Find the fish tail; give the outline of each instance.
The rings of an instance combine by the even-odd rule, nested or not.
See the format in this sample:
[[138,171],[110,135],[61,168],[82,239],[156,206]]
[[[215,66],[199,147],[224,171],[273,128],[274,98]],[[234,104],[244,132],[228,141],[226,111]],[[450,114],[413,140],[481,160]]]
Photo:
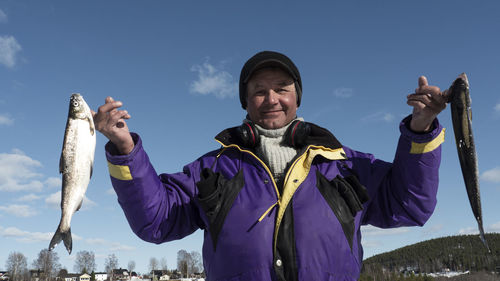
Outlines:
[[49,251],[53,249],[54,249],[62,240],[69,254],[71,254],[72,250],[72,241],[71,230],[69,227],[67,231],[61,231],[59,227],[51,240],[51,241],[49,245]]
[[483,244],[484,244],[488,251],[488,253],[491,253],[491,251],[488,245],[487,241],[485,237],[484,229],[483,228],[482,223],[478,223],[479,227],[480,234],[480,238]]

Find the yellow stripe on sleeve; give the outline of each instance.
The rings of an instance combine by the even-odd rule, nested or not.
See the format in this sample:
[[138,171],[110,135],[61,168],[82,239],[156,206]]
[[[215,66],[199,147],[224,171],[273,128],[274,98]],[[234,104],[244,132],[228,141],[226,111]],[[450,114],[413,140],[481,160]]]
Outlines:
[[437,148],[444,142],[445,138],[445,128],[443,128],[440,134],[435,138],[429,142],[423,143],[418,143],[412,142],[411,145],[410,154],[421,154],[433,151]]
[[129,166],[117,165],[112,164],[109,162],[108,161],[108,166],[110,175],[115,178],[121,180],[132,180],[131,172],[130,171]]

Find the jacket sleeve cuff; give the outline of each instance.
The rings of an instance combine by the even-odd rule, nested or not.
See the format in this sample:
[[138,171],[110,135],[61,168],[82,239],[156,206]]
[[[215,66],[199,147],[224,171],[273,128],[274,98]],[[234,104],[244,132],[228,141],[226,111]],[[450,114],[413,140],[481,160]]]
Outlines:
[[433,121],[431,126],[432,130],[426,133],[418,133],[411,130],[409,126],[412,116],[410,115],[404,118],[400,124],[400,131],[403,137],[411,141],[410,154],[421,154],[433,151],[437,148],[444,142],[445,132],[445,128],[442,127],[437,118]]
[[120,154],[115,144],[110,141],[107,142],[105,146],[106,157],[109,162],[116,164],[122,163],[126,161],[131,158],[133,158],[142,147],[142,141],[139,135],[135,133],[132,132],[130,133],[134,142],[134,147],[132,151],[128,154],[124,155]]
[[130,153],[126,155],[122,155],[118,153],[118,149],[116,147],[112,142],[108,142],[105,146],[105,150],[110,176],[116,179],[124,181],[129,181],[133,179],[131,172],[130,166],[136,156],[142,149],[142,143],[141,139],[137,133],[131,133],[134,143],[134,148]]

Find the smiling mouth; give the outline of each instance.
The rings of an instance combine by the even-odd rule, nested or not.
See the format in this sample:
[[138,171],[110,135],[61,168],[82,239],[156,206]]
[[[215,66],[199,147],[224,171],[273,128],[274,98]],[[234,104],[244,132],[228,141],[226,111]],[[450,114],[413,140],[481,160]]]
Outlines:
[[264,115],[272,115],[277,114],[282,112],[282,110],[273,110],[271,111],[267,111],[261,113]]

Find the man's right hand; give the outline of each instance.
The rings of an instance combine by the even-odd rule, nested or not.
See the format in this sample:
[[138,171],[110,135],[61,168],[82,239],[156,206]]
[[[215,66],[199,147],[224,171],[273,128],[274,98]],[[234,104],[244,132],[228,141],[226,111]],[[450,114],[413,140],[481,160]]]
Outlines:
[[120,153],[124,155],[128,154],[134,149],[134,143],[125,120],[126,119],[130,119],[131,117],[126,110],[118,110],[118,108],[122,106],[122,102],[116,101],[111,97],[107,97],[105,100],[105,104],[99,107],[97,112],[92,111],[95,127],[100,132],[110,140],[117,148]]

